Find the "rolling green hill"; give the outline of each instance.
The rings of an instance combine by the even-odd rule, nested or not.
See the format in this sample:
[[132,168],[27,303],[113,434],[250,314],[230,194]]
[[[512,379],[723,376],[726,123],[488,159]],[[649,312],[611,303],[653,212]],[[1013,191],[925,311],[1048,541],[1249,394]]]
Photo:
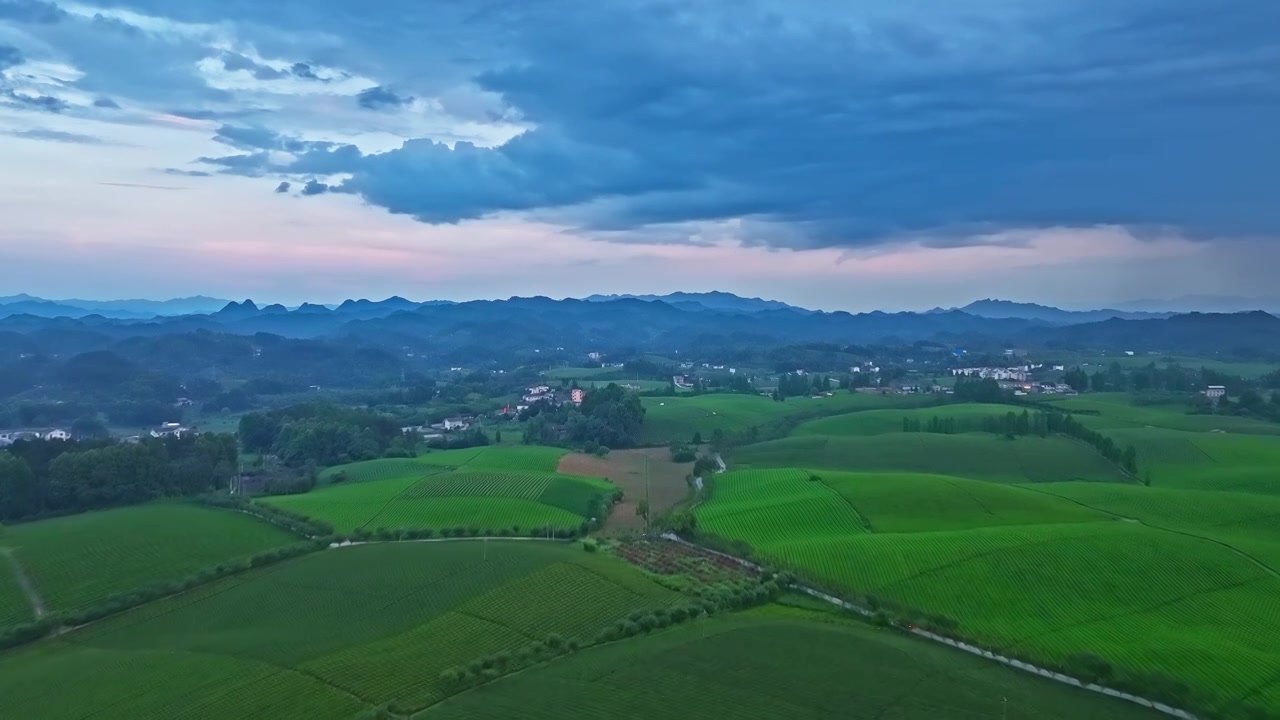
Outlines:
[[1022,409],[1007,405],[972,403],[959,403],[950,405],[915,409],[901,409],[871,410],[838,415],[805,422],[795,428],[792,435],[831,435],[836,436],[885,434],[902,432],[904,418],[916,419],[926,426],[931,417],[954,418],[960,421],[970,419],[976,421],[989,417],[1002,417],[1011,412],[1021,413]]
[[1066,664],[1082,652],[1098,655],[1130,678],[1164,675],[1193,689],[1181,699],[1217,708],[1275,692],[1274,647],[1280,640],[1280,577],[1267,563],[1271,537],[1254,528],[1272,518],[1270,507],[1250,514],[1240,500],[1204,501],[1196,511],[1193,497],[1162,495],[1138,486],[1066,483],[1018,487],[934,477],[884,475],[880,478],[815,471],[734,471],[716,478],[712,498],[696,510],[700,528],[750,543],[762,557],[847,596],[869,595],[919,612],[950,617],[965,637],[1045,663]]
[[1132,720],[1161,717],[1152,711],[1074,689],[900,635],[797,610],[772,607],[671,629],[635,640],[598,647],[533,670],[504,678],[491,686],[452,698],[416,716],[417,720],[560,719],[568,707],[581,716],[624,720],[722,718],[729,720],[815,720],[828,718],[917,720],[998,718],[1052,720]]
[[874,436],[852,436],[802,435],[736,448],[731,455],[734,467],[804,467],[867,472],[897,472],[938,474],[1010,483],[1080,480],[1122,482],[1128,481],[1119,470],[1087,445],[1064,437],[1020,437],[1014,440],[978,433],[955,435],[900,433]]
[[[422,707],[443,697],[441,670],[501,651],[512,651],[554,633],[566,638],[588,636],[633,611],[672,605],[682,597],[657,585],[626,564],[606,555],[584,553],[579,546],[536,542],[494,541],[379,544],[330,550],[222,580],[134,610],[46,642],[0,655],[0,691],[7,715],[55,720],[66,718],[270,717],[280,720],[348,720],[360,710],[393,701],[406,708]],[[75,692],[64,691],[68,677],[77,678]]]

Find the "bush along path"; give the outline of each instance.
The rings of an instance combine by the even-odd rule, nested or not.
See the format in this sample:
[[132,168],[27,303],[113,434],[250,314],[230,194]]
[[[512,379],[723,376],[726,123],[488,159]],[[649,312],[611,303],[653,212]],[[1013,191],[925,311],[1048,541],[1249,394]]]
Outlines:
[[[1005,665],[1009,667],[1046,678],[1061,683],[1147,707],[1180,720],[1202,720],[1197,716],[1180,708],[1095,683],[1085,682],[1075,677],[990,651],[911,624],[891,619],[887,615],[795,581],[791,581],[789,588],[872,620],[878,624],[883,624],[928,640],[946,645]],[[685,540],[672,533],[663,533],[660,538],[668,541],[688,545],[738,563],[745,568],[763,572],[764,568],[752,561],[698,545]]]
[[0,555],[5,556],[12,569],[16,581],[31,605],[34,618],[38,621],[44,618],[47,614],[46,606],[15,554],[13,548],[0,547]]

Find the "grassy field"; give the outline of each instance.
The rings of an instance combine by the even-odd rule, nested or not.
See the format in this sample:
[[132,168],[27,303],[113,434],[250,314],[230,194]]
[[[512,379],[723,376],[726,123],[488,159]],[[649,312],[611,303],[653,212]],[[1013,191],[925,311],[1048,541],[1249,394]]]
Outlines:
[[[521,535],[535,528],[576,529],[585,519],[593,497],[614,492],[615,486],[601,479],[552,473],[491,469],[480,458],[501,458],[501,463],[535,465],[550,457],[548,453],[509,453],[503,448],[501,453],[487,448],[457,470],[450,471],[422,462],[454,452],[461,453],[474,451],[450,451],[424,456],[397,476],[324,486],[305,494],[264,498],[263,502],[329,523],[339,532],[350,532],[360,528],[378,529],[471,527],[496,534],[504,530]],[[371,464],[363,463],[347,466],[355,476],[364,477]],[[541,451],[545,448],[509,448],[515,451]],[[371,461],[376,464],[405,461]],[[389,466],[377,465],[379,473]]]
[[335,474],[342,473],[346,478],[346,482],[362,482],[416,476],[420,478],[445,470],[457,468],[538,472],[555,472],[561,459],[568,451],[564,448],[518,445],[502,445],[452,450],[438,450],[425,453],[414,458],[390,458],[365,461],[326,468],[320,475],[321,482],[332,482]]
[[548,378],[559,380],[581,380],[616,374],[624,370],[623,368],[603,367],[562,367],[546,370],[543,374]]
[[[280,720],[348,720],[361,709],[393,701],[413,709],[441,699],[440,671],[501,650],[511,651],[556,632],[565,638],[588,636],[633,611],[671,605],[683,598],[657,585],[626,564],[606,555],[584,553],[580,546],[534,542],[478,542],[378,544],[330,550],[230,578],[137,609],[46,642],[0,655],[0,689],[6,716],[40,718],[216,718],[269,717]],[[77,678],[75,692],[65,692],[68,677]]]
[[731,472],[717,478],[712,499],[697,510],[700,528],[748,542],[764,557],[849,596],[869,594],[923,612],[950,616],[966,637],[1048,663],[1065,663],[1072,654],[1092,653],[1131,674],[1162,673],[1196,689],[1199,702],[1220,708],[1234,700],[1265,697],[1276,681],[1274,648],[1280,641],[1280,578],[1272,565],[1275,534],[1256,529],[1274,522],[1274,508],[1260,506],[1251,515],[1247,499],[1196,502],[1195,497],[1131,485],[1063,483],[1017,487],[938,477],[849,475],[824,471],[760,470]]
[[180,579],[194,572],[230,560],[248,557],[261,551],[295,542],[298,538],[281,529],[243,514],[176,503],[163,503],[88,513],[10,526],[0,540],[20,562],[50,611],[73,610],[96,604],[108,596],[154,582]]
[[875,436],[850,436],[800,435],[738,448],[732,451],[730,464],[736,467],[806,467],[864,472],[901,472],[948,475],[1010,483],[1080,480],[1118,482],[1127,481],[1122,473],[1088,445],[1063,437],[1020,437],[1014,440],[978,433],[955,435],[900,433]]
[[495,685],[452,698],[417,716],[417,720],[560,719],[569,707],[580,717],[646,720],[650,718],[724,718],[730,720],[816,720],[829,718],[919,720],[978,718],[1021,720],[1132,720],[1160,717],[1151,711],[1066,687],[903,636],[799,610],[774,607],[674,628],[635,640],[603,646],[498,681]]
[[871,410],[838,415],[809,421],[801,424],[792,432],[792,436],[815,435],[829,435],[838,436],[902,433],[904,417],[916,420],[926,426],[932,417],[956,419],[959,423],[965,420],[980,421],[984,418],[1005,416],[1009,412],[1021,413],[1022,409],[1007,405],[970,403],[963,403],[918,409],[899,409]]
[[1280,466],[1280,438],[1272,436],[1219,433],[1196,433],[1154,428],[1121,428],[1104,431],[1122,445],[1132,444],[1136,449],[1140,472],[1144,476],[1149,473],[1153,486],[1178,488],[1250,492],[1262,494],[1280,494],[1280,478],[1275,469]]
[[708,440],[717,427],[726,432],[744,432],[754,426],[761,427],[780,420],[814,417],[865,410],[918,407],[935,401],[928,395],[883,395],[837,392],[830,397],[795,397],[780,403],[759,395],[717,394],[669,398],[643,398],[646,415],[641,435],[643,443],[658,445],[673,441],[688,442],[696,432]]

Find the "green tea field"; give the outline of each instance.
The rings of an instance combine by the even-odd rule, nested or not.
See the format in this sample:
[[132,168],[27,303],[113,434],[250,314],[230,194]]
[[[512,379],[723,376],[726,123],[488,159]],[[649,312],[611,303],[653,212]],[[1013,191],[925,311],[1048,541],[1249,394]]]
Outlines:
[[0,541],[22,565],[49,611],[75,610],[100,602],[110,595],[155,582],[176,580],[202,569],[298,541],[297,536],[247,515],[186,504],[163,503],[94,512],[9,526]]
[[[608,555],[584,553],[579,545],[524,541],[377,544],[328,550],[230,578],[148,605],[39,644],[0,655],[0,690],[6,716],[60,720],[64,718],[269,717],[281,720],[348,720],[361,710],[393,702],[403,709],[422,708],[445,697],[441,671],[505,651],[505,657],[554,634],[564,639],[586,637],[635,611],[668,606],[683,598],[647,580],[638,570]],[[67,677],[76,677],[76,693],[65,692]]]
[[690,397],[660,398],[643,398],[646,413],[641,439],[646,444],[662,445],[674,441],[687,442],[698,432],[707,440],[717,428],[725,432],[747,432],[752,426],[761,427],[773,422],[875,409],[918,407],[935,401],[927,395],[886,395],[840,392],[828,397],[794,397],[780,403],[759,395],[713,394]]
[[805,422],[795,428],[791,435],[823,435],[846,436],[886,434],[903,432],[903,419],[915,420],[925,425],[932,418],[980,421],[985,418],[1002,417],[1011,412],[1020,412],[1007,405],[972,403],[955,404],[916,409],[900,409],[870,410],[833,416]]
[[1119,428],[1159,428],[1192,432],[1222,432],[1243,434],[1280,435],[1280,425],[1246,417],[1202,414],[1189,414],[1187,402],[1173,402],[1149,405],[1137,405],[1127,393],[1090,393],[1084,395],[1053,400],[1052,404],[1065,410],[1079,412],[1076,418],[1089,427],[1100,430]]
[[416,716],[416,720],[559,719],[568,707],[581,717],[639,720],[658,717],[680,720],[712,717],[734,720],[814,720],[832,718],[913,720],[1003,718],[1014,720],[1134,720],[1160,717],[1151,710],[1070,688],[896,634],[798,610],[770,607],[725,618],[710,619],[627,642],[593,648],[565,659],[499,680],[494,685],[454,697]]
[[[349,532],[361,528],[423,528],[435,530],[459,527],[476,528],[492,535],[504,530],[523,535],[536,528],[575,529],[585,521],[594,497],[614,492],[614,486],[601,479],[544,472],[480,469],[483,465],[465,463],[463,469],[448,471],[436,466],[417,464],[408,473],[381,479],[324,486],[304,494],[264,498],[262,502],[329,523],[339,532]],[[363,473],[367,463],[351,466],[353,474]],[[513,461],[522,459],[505,453],[499,456]],[[418,460],[432,459],[432,454]]]
[[[1194,523],[1189,519],[1193,498],[1137,495],[1149,489],[1133,485],[1059,483],[1022,487],[926,476],[865,475],[779,469],[734,471],[716,478],[712,498],[697,510],[700,528],[750,543],[761,556],[848,596],[870,596],[923,613],[951,617],[965,638],[1042,662],[1069,666],[1073,655],[1095,654],[1129,677],[1163,675],[1192,688],[1187,698],[1216,709],[1278,692],[1272,648],[1280,641],[1280,581],[1265,552],[1273,537],[1253,528],[1273,511],[1261,506],[1251,515],[1239,500],[1203,504]],[[1194,524],[1215,526],[1212,532],[1196,535]]]
[[1087,445],[1065,437],[1020,437],[1012,441],[989,434],[975,433],[956,435],[899,432],[872,436],[799,435],[737,448],[732,451],[730,464],[735,467],[805,467],[868,472],[898,472],[939,474],[1010,483],[1080,480],[1111,482],[1130,482],[1119,470]]

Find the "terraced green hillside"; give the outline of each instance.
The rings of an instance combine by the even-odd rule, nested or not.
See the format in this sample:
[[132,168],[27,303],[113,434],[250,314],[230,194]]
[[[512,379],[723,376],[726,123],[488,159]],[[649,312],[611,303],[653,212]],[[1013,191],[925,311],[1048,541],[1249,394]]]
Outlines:
[[[1270,540],[1255,527],[1268,521],[1274,509],[1261,507],[1252,516],[1239,501],[1202,502],[1195,520],[1193,498],[1136,494],[1149,488],[1071,483],[1017,487],[921,477],[871,479],[819,471],[733,471],[717,478],[711,499],[697,510],[700,528],[749,542],[761,556],[848,596],[869,595],[925,613],[950,617],[967,638],[1047,663],[1066,664],[1081,652],[1097,655],[1131,677],[1161,674],[1192,687],[1185,699],[1218,709],[1244,699],[1280,709],[1277,682],[1274,647],[1280,644],[1280,577],[1268,563]],[[909,482],[911,492],[894,493],[894,482]]]
[[1119,428],[1159,428],[1192,432],[1207,432],[1220,431],[1238,434],[1280,435],[1280,424],[1243,417],[1216,415],[1188,414],[1188,403],[1180,402],[1146,405],[1135,404],[1133,397],[1126,393],[1089,393],[1084,395],[1053,400],[1052,404],[1065,410],[1080,413],[1076,418],[1089,427],[1100,430]]
[[814,720],[830,718],[914,720],[1000,718],[1052,720],[1131,720],[1160,718],[1153,711],[1070,688],[893,633],[781,608],[768,608],[680,627],[650,636],[596,648],[502,680],[489,687],[453,698],[416,716],[416,720],[477,720],[517,718],[559,720],[569,707],[578,716],[627,720],[724,718],[728,720]]
[[83,514],[10,526],[0,540],[17,558],[50,611],[74,610],[96,604],[114,593],[125,592],[149,583],[177,580],[199,570],[232,560],[250,557],[262,551],[296,542],[298,538],[279,528],[244,514],[178,503],[160,503]]
[[[270,717],[279,720],[348,720],[361,710],[393,701],[405,708],[422,707],[443,697],[441,670],[490,654],[522,647],[555,633],[565,638],[588,636],[631,612],[670,605],[683,598],[655,584],[624,563],[606,555],[584,553],[579,546],[525,541],[378,544],[329,550],[212,583],[39,644],[0,655],[0,693],[7,716],[53,719],[93,717],[101,720],[182,717],[219,718]],[[66,692],[67,678],[76,678],[75,692]]]
[[895,472],[939,474],[1009,483],[1042,482],[1076,480],[1128,482],[1124,475],[1089,446],[1065,437],[1020,437],[1015,440],[979,433],[956,435],[899,432],[895,434],[859,436],[802,435],[736,448],[731,453],[731,464],[735,467],[806,467],[865,472]]
[[[17,582],[10,559],[4,554],[0,554],[0,628],[6,627],[29,621],[34,619],[32,607],[30,603]],[[1,543],[4,535],[0,535]]]
[[1234,491],[1264,494],[1280,494],[1280,437],[1248,434],[1214,433],[1200,433],[1154,428],[1118,428],[1103,431],[1123,445],[1130,444],[1136,448],[1141,475],[1145,478],[1149,474],[1153,486],[1174,488]]

